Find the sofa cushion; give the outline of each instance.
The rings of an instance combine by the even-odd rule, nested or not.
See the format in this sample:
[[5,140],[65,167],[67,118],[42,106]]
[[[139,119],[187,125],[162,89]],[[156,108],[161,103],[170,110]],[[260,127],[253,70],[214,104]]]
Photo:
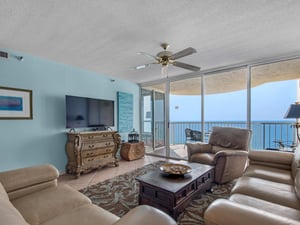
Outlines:
[[291,175],[291,171],[283,169],[277,168],[273,168],[268,166],[258,165],[252,165],[248,167],[245,172],[244,175],[245,176],[255,177],[272,181],[281,183],[290,184],[292,185],[294,182],[294,180]]
[[113,225],[117,225],[134,225],[132,224],[141,225],[151,225],[155,224],[160,225],[177,225],[176,221],[172,218],[170,216],[166,216],[166,214],[158,209],[155,208],[147,205],[139,205],[131,210],[127,213],[119,220]]
[[82,206],[81,206],[72,210],[68,212],[66,212],[47,221],[41,224],[44,225],[92,225],[109,224],[113,224],[120,218],[106,210],[103,209],[95,205],[91,204],[87,204]]
[[291,168],[292,172],[292,176],[295,177],[298,169],[300,169],[300,149],[298,148],[297,148],[294,154],[294,158],[293,159]]
[[[1,193],[0,196],[0,224],[7,225],[28,225],[28,224],[17,210],[11,203],[8,199],[8,196],[3,196]],[[1,189],[0,192],[2,192]],[[0,185],[1,187],[1,183]]]
[[294,182],[295,190],[297,196],[300,202],[300,170],[299,168],[296,174]]
[[253,197],[245,195],[239,194],[234,194],[230,196],[229,200],[240,204],[252,207],[256,209],[262,210],[266,212],[270,212],[276,215],[280,215],[297,221],[300,221],[300,211],[295,209],[284,206],[267,201],[263,200]]
[[49,188],[39,191],[33,193],[17,199],[12,200],[13,205],[18,209],[28,223],[32,225],[38,225],[43,223],[59,215],[72,210],[82,205],[86,204],[90,204],[91,202],[88,198],[79,192],[72,188],[66,185],[60,185],[54,188]]
[[44,164],[46,165],[35,166],[24,168],[17,169],[9,171],[0,172],[0,180],[5,188],[8,194],[13,191],[24,188],[29,187],[32,185],[40,184],[44,182],[52,181],[58,178],[59,174],[58,170],[53,166],[49,164]]
[[0,181],[0,199],[5,198],[3,199],[9,200],[9,198],[6,191]]
[[249,154],[250,165],[261,165],[276,168],[282,169],[291,170],[291,165],[293,161],[294,157],[294,153],[288,152],[277,151],[265,150],[251,150],[250,149]]
[[300,202],[297,196],[293,185],[285,184],[266,180],[258,178],[252,177],[243,176],[237,180],[237,182],[230,193],[235,194],[244,194],[281,205],[289,207],[300,210]]

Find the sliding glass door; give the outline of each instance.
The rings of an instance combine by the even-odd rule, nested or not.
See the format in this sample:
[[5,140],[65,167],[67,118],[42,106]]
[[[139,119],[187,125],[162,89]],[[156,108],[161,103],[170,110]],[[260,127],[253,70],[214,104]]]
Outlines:
[[291,150],[297,145],[297,139],[295,135],[295,130],[292,125],[297,121],[290,119],[284,119],[285,115],[290,105],[300,100],[299,96],[300,63],[300,59],[296,59],[264,65],[256,66],[252,68],[251,77],[252,77],[251,88],[251,104],[252,128],[253,132],[252,141],[252,147],[255,149],[270,149],[274,150],[278,149],[287,150]]
[[165,140],[165,96],[163,92],[156,91],[153,87],[146,87],[141,90],[141,101],[142,123],[142,129],[141,138],[145,143],[146,153],[155,155],[164,156],[166,155]]
[[204,76],[205,86],[205,102],[204,106],[205,124],[205,133],[208,137],[213,126],[231,127],[246,128],[247,126],[247,69],[241,69],[225,72]]
[[170,157],[175,158],[183,159],[187,159],[186,143],[191,142],[202,141],[202,128],[201,115],[202,117],[201,108],[201,77],[193,78],[170,82],[169,108],[170,116],[169,130],[170,150]]

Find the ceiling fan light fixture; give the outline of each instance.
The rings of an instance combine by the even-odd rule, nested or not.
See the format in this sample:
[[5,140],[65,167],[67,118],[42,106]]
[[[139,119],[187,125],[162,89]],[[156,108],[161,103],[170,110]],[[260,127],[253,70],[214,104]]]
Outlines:
[[140,66],[136,66],[135,69],[139,70],[140,69],[146,68],[148,66],[146,65],[138,65]]
[[171,46],[167,43],[162,43],[161,46],[164,50],[166,50]]
[[200,67],[180,62],[174,60],[196,53],[197,52],[195,48],[190,47],[182,50],[173,54],[172,52],[168,51],[167,50],[169,46],[167,43],[162,43],[161,46],[164,50],[165,51],[158,52],[156,56],[154,56],[144,52],[139,52],[138,54],[146,55],[147,56],[154,59],[156,61],[154,62],[134,67],[137,69],[143,69],[147,67],[151,64],[159,64],[162,66],[161,71],[162,71],[162,75],[168,74],[168,68],[167,68],[170,64],[174,66],[193,71],[199,71]]
[[164,77],[168,77],[168,65],[162,65],[161,70],[161,76]]

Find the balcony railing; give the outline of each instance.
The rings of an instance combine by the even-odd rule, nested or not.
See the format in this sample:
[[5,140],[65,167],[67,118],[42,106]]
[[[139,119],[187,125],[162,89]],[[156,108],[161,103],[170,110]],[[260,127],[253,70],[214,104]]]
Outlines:
[[[256,121],[251,123],[252,136],[251,141],[251,149],[271,149],[290,148],[297,143],[296,137],[295,130],[292,126],[293,124],[292,122],[272,121]],[[201,122],[171,122],[169,126],[170,126],[170,144],[173,145],[180,144],[184,144],[186,139],[185,136],[185,128],[202,131],[202,126]],[[211,122],[206,122],[204,126],[206,142],[211,131],[212,127],[216,126],[229,127],[246,128],[247,126],[246,122],[232,121],[228,122],[220,121],[215,121]],[[155,140],[160,143],[164,142],[164,122],[156,122],[155,127],[156,134],[155,135]],[[149,141],[149,132],[144,132],[141,136]]]

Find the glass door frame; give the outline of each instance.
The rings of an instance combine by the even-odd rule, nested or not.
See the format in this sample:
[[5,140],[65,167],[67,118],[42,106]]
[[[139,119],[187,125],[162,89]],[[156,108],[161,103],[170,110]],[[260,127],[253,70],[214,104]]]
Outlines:
[[[165,137],[165,130],[166,125],[165,118],[165,94],[161,92],[153,90],[149,90],[142,87],[140,93],[140,103],[141,101],[140,109],[141,111],[140,116],[140,120],[141,140],[146,141],[144,146],[151,148],[147,150],[154,152],[148,153],[152,155],[156,155],[154,151],[160,148],[164,149],[166,144]],[[150,131],[145,132],[145,123],[148,122],[152,125]],[[145,96],[150,98],[148,105],[145,104]],[[150,117],[146,122],[147,115],[148,111],[150,113]],[[147,108],[147,113],[145,110],[146,106]],[[148,108],[150,106],[150,111]],[[149,140],[146,136],[150,138]],[[161,156],[161,154],[158,155]]]

